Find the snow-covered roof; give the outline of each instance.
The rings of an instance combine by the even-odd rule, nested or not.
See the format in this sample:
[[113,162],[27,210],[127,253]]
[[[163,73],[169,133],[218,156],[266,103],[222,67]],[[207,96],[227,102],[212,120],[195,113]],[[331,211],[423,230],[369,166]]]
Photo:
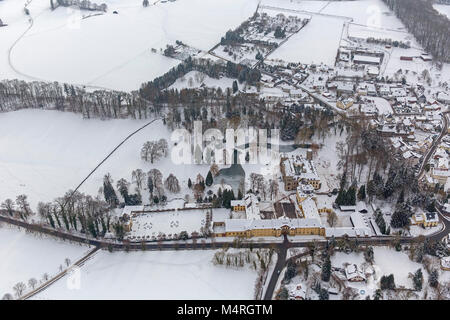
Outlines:
[[287,219],[284,218],[280,219],[262,219],[258,220],[238,219],[225,219],[225,232],[240,232],[257,229],[280,229],[284,226],[287,226],[292,229],[298,228],[313,227],[321,227],[320,221],[316,219]]
[[367,279],[366,278],[363,272],[359,266],[355,264],[349,264],[345,269],[346,278],[350,281],[358,278],[363,280]]
[[372,56],[358,55],[354,55],[354,56],[353,60],[370,63],[380,63],[380,57]]
[[441,258],[441,265],[443,268],[450,269],[450,257],[445,257]]

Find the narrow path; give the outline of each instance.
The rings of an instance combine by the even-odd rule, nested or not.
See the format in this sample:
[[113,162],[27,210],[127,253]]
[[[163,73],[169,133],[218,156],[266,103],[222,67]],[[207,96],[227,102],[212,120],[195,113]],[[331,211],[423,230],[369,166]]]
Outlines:
[[159,117],[152,120],[136,130],[130,134],[115,147],[103,160],[101,160],[99,164],[88,174],[72,192],[69,199],[68,199],[64,205],[64,208],[70,199],[79,189],[96,171],[99,167],[111,157],[118,149],[132,137],[138,133],[158,120],[162,120],[163,118],[164,117]]
[[68,274],[69,271],[74,267],[80,267],[94,255],[100,248],[101,247],[96,247],[81,258],[72,265],[61,272],[54,277],[30,292],[21,297],[20,300],[26,300],[34,296],[47,288]]

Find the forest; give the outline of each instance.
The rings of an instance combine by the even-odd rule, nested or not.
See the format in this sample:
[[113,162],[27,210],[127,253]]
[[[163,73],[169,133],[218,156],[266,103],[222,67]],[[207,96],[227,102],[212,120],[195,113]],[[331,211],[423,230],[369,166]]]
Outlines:
[[445,16],[438,13],[433,7],[433,2],[428,0],[383,0],[402,22],[407,28],[410,33],[412,33],[425,50],[432,54],[435,59],[442,62],[450,62],[450,20]]

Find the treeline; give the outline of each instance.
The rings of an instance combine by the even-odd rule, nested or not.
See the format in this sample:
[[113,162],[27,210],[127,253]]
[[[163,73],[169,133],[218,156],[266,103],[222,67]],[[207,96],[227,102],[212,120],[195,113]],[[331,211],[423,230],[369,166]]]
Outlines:
[[0,111],[4,112],[30,108],[68,111],[81,114],[86,118],[116,119],[130,117],[136,119],[148,118],[153,113],[159,113],[158,109],[154,107],[147,101],[141,98],[137,92],[126,93],[118,91],[100,90],[89,92],[84,88],[72,85],[55,82],[50,83],[37,81],[29,82],[18,80],[4,80],[0,82]]
[[218,79],[222,76],[238,79],[240,83],[246,81],[249,85],[253,85],[261,79],[261,74],[259,70],[251,69],[247,66],[228,62],[226,64],[216,63],[208,59],[193,59],[190,57],[170,70],[168,72],[152,81],[145,83],[141,86],[140,93],[142,97],[153,102],[157,102],[163,90],[172,85],[178,78],[182,78],[188,73],[192,71],[199,71],[209,76],[209,77]]
[[433,55],[435,59],[445,62],[450,62],[450,20],[445,16],[438,13],[433,7],[433,1],[415,0],[383,0],[402,22],[424,48],[426,50]]
[[[104,201],[79,192],[74,192],[70,190],[64,196],[57,198],[51,202],[39,202],[37,206],[37,214],[43,223],[55,229],[65,230],[71,232],[79,232],[96,238],[105,236],[107,233],[114,232],[119,239],[124,235],[123,225],[118,221],[112,221],[110,214],[110,206]],[[27,199],[27,195],[18,195],[15,201],[8,199],[4,200],[0,206],[4,214],[15,218],[19,218],[24,221],[28,221],[33,214]]]
[[50,5],[52,10],[56,9],[59,6],[67,7],[71,6],[75,6],[83,10],[97,11],[101,11],[106,12],[107,10],[107,5],[104,3],[100,4],[92,3],[91,1],[85,0],[50,0]]

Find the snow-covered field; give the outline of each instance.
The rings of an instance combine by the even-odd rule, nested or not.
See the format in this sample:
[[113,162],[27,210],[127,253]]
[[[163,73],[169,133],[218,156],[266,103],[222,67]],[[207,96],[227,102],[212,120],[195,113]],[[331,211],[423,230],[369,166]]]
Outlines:
[[434,4],[433,7],[435,9],[440,13],[447,16],[450,20],[450,5],[436,4]]
[[342,33],[344,20],[340,18],[321,16],[312,16],[311,20],[304,28],[294,35],[284,44],[273,53],[270,57],[272,59],[280,59],[291,62],[312,63],[324,63],[328,65],[334,65],[334,62]]
[[[147,122],[138,120],[112,120],[104,121],[96,119],[84,120],[79,115],[54,111],[29,110],[20,111],[0,114],[0,150],[9,150],[0,154],[0,190],[3,200],[8,197],[13,199],[20,194],[27,194],[34,209],[38,201],[50,201],[77,186],[98,163],[128,135]],[[157,121],[130,139],[85,183],[81,190],[95,196],[102,183],[102,177],[109,172],[115,181],[124,178],[131,181],[131,171],[140,168],[147,171],[156,166],[163,174],[164,180],[171,172],[179,178],[181,187],[187,186],[187,177],[194,180],[199,171],[205,177],[209,167],[205,165],[200,166],[192,165],[192,170],[186,170],[186,166],[173,164],[170,157],[160,159],[153,165],[143,162],[140,158],[140,150],[145,141],[166,138],[170,145],[170,134],[161,121]],[[185,193],[180,193],[179,197],[183,197]]]
[[[91,13],[72,8],[60,7],[51,12],[49,0],[35,0],[29,5],[30,14],[33,19],[31,28],[27,17],[23,12],[23,1],[6,0],[0,3],[1,18],[9,25],[0,30],[0,68],[2,78],[15,78],[53,80],[124,90],[137,90],[143,82],[148,81],[164,73],[180,62],[162,56],[159,49],[178,40],[197,48],[207,50],[216,44],[227,30],[234,28],[254,13],[257,1],[237,0],[215,0],[211,1],[193,0],[179,0],[175,2],[157,3],[143,9],[141,0],[104,0],[109,9],[105,14],[86,18]],[[157,53],[152,53],[151,48],[158,49]],[[11,62],[7,59],[11,49]],[[13,44],[20,39],[13,48]]]
[[388,39],[406,42],[408,41],[413,42],[414,38],[410,33],[403,31],[373,27],[366,26],[355,24],[349,24],[349,28],[348,32],[350,37],[355,37],[359,38],[366,39],[370,37],[377,39]]
[[[104,121],[97,119],[84,120],[77,114],[46,110],[28,110],[5,113],[0,113],[0,150],[5,150],[0,155],[0,191],[3,200],[7,198],[15,199],[18,194],[27,194],[33,210],[39,201],[51,201],[77,186],[124,138],[151,120],[108,120]],[[188,191],[187,182],[189,178],[194,182],[199,173],[205,178],[210,166],[206,164],[202,165],[175,165],[171,158],[170,151],[172,144],[169,129],[160,121],[156,121],[135,135],[124,144],[91,176],[79,191],[95,196],[102,185],[104,175],[110,173],[115,182],[122,178],[131,181],[131,172],[136,169],[141,169],[147,172],[155,167],[162,172],[164,181],[171,172],[178,178],[181,190],[178,194],[167,194],[168,199],[181,198],[193,191]],[[140,151],[145,141],[153,141],[165,138],[169,145],[169,157],[159,159],[153,164],[141,160]],[[148,196],[144,192],[143,197]]]
[[99,252],[93,259],[89,261],[81,268],[80,289],[70,290],[66,285],[67,279],[63,278],[47,289],[33,298],[38,299],[178,299],[253,299],[253,287],[257,275],[255,271],[248,268],[239,269],[227,268],[223,266],[215,266],[212,262],[215,251],[208,250],[204,251],[173,251],[139,252],[118,252],[110,253],[106,251]]
[[39,282],[42,278],[43,274],[46,273],[50,276],[58,274],[60,265],[65,266],[65,259],[68,258],[73,262],[82,257],[89,249],[87,246],[65,242],[51,238],[43,237],[27,233],[23,230],[6,224],[0,224],[0,231],[0,298],[6,293],[15,294],[12,288],[17,282],[22,282],[27,285],[30,278],[34,278]]

